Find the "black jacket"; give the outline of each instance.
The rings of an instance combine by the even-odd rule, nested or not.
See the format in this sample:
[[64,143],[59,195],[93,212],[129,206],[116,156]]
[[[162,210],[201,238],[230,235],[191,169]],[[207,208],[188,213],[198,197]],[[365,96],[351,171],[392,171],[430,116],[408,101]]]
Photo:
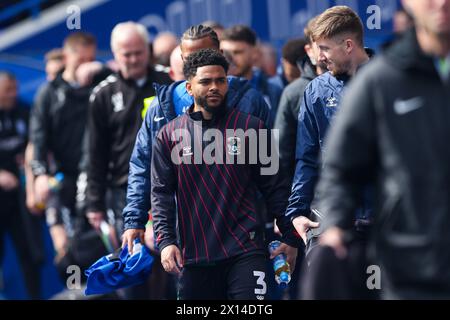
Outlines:
[[167,74],[149,69],[146,81],[140,88],[134,80],[126,80],[119,74],[110,76],[94,89],[90,99],[88,138],[88,189],[87,194],[88,210],[97,211],[105,211],[105,194],[107,187],[126,187],[128,175],[130,158],[138,131],[141,125],[144,114],[144,100],[155,95],[154,83],[169,84],[171,81]]
[[279,130],[279,141],[280,165],[285,173],[287,179],[286,183],[291,184],[295,171],[296,161],[295,156],[297,132],[298,116],[300,107],[301,99],[308,83],[316,77],[314,67],[311,63],[309,58],[306,56],[302,62],[301,69],[301,76],[284,88],[279,104],[275,121],[274,128]]
[[422,52],[417,42],[415,34],[412,30],[404,38],[358,73],[350,85],[342,103],[342,108],[330,132],[323,173],[318,187],[321,211],[327,215],[324,225],[350,228],[357,197],[362,185],[369,180],[377,183],[377,197],[374,236],[377,262],[381,264],[382,273],[396,286],[441,289],[450,294],[450,174],[450,84],[442,81],[435,67],[433,59]]
[[23,156],[23,155],[27,141],[28,131],[28,124],[29,108],[19,102],[12,110],[4,110],[0,109],[0,170],[5,170],[19,177],[19,161],[18,156]]
[[51,82],[44,85],[39,91],[35,100],[35,104],[31,114],[30,123],[30,140],[34,146],[34,155],[32,165],[33,174],[37,175],[47,173],[49,170],[47,160],[49,151],[52,153],[56,167],[55,170],[70,176],[76,176],[78,173],[78,167],[82,151],[82,142],[84,133],[86,126],[89,95],[91,91],[91,87],[78,88],[74,88],[62,78],[62,73],[59,73],[56,79]]

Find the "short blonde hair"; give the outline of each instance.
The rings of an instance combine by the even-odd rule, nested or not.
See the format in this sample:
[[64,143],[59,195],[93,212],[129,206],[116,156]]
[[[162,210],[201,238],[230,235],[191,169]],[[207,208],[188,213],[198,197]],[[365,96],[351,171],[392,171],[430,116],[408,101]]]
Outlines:
[[63,48],[69,48],[73,49],[75,46],[80,45],[86,47],[92,46],[96,46],[96,38],[92,34],[84,32],[74,32],[72,33],[66,37],[64,41]]
[[332,38],[344,34],[350,34],[354,35],[356,43],[363,48],[363,26],[361,20],[355,12],[350,8],[346,6],[335,6],[328,9],[318,16],[314,23],[312,31],[312,37],[314,41],[323,38]]

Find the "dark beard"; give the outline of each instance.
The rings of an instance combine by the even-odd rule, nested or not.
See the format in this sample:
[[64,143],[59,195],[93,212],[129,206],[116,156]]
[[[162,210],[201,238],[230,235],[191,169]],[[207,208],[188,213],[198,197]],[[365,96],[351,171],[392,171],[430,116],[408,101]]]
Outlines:
[[219,106],[213,107],[209,106],[207,102],[206,97],[196,97],[195,100],[196,104],[200,106],[215,117],[216,116],[224,113],[226,108],[226,96],[223,100]]
[[349,72],[351,67],[351,63],[349,62],[345,62],[347,63],[342,63],[339,65],[335,65],[336,67],[334,71],[332,72],[333,76],[337,77],[346,76],[348,77],[349,76]]
[[326,64],[322,62],[318,62],[317,64],[317,68],[318,67],[322,70],[326,72],[328,69],[327,70],[327,66]]

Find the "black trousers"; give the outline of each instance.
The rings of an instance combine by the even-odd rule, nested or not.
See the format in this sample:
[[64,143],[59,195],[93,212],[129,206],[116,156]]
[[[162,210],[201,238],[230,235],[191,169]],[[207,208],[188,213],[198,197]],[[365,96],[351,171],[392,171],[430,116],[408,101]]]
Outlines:
[[179,295],[179,299],[184,300],[264,300],[267,293],[267,270],[266,270],[268,258],[265,254],[254,252],[234,257],[222,262],[211,265],[188,265],[184,267],[180,278]]
[[110,224],[110,225],[114,226],[117,237],[117,240],[120,246],[121,243],[121,236],[123,233],[123,225],[124,227],[123,217],[122,213],[124,208],[126,205],[126,187],[116,187],[108,190],[106,195],[107,209],[106,215],[107,220]]
[[26,226],[30,223],[26,220],[28,212],[23,212],[20,205],[18,192],[6,192],[0,191],[0,261],[3,261],[4,251],[4,239],[6,232],[10,235],[22,269],[22,273],[24,277],[25,283],[29,298],[34,299],[41,299],[40,288],[40,265],[36,260],[30,244],[28,240],[27,230]]
[[63,225],[69,238],[73,237],[74,233],[80,228],[80,222],[81,215],[76,209],[76,201],[77,187],[76,178],[68,175],[65,175],[58,190],[50,193],[46,206],[46,220],[49,227],[56,225]]
[[311,250],[307,252],[306,261],[302,266],[302,277],[303,281],[300,290],[300,298],[308,300],[326,300],[349,299],[359,299],[370,300],[379,298],[379,290],[375,289],[369,289],[367,285],[367,280],[370,275],[366,273],[367,267],[371,264],[367,257],[367,249],[366,234],[355,232],[353,239],[347,246],[347,257],[343,259],[338,258],[335,254],[333,249],[329,247],[320,245],[312,246]]

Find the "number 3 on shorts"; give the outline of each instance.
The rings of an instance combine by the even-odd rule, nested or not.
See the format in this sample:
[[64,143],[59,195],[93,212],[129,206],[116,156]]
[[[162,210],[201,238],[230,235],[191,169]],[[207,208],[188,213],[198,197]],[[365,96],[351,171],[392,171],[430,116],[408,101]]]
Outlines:
[[260,288],[255,288],[255,291],[254,291],[256,295],[265,295],[267,290],[267,285],[264,279],[265,279],[265,272],[259,271],[253,271],[253,275],[258,278],[257,279],[256,284],[262,287]]

